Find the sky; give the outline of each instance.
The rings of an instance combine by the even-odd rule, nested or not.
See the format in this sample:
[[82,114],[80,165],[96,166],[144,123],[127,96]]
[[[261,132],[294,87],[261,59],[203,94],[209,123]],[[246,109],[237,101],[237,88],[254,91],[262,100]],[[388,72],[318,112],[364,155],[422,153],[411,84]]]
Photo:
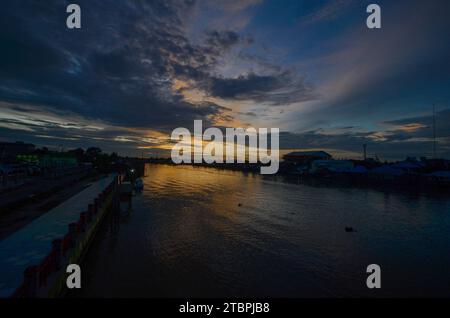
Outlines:
[[[170,134],[177,127],[193,128],[194,119],[203,119],[205,127],[260,127],[281,129],[280,146],[285,152],[295,149],[319,149],[328,151],[338,158],[361,158],[363,144],[368,144],[368,154],[384,160],[396,160],[411,157],[433,156],[433,103],[436,108],[437,156],[450,158],[450,21],[448,17],[450,2],[446,0],[332,0],[124,0],[44,1],[18,0],[2,2],[0,15],[0,141],[28,141],[39,146],[66,149],[97,146],[108,152],[115,151],[122,155],[165,156],[171,147]],[[379,3],[382,14],[382,29],[368,29],[366,8],[369,3]],[[66,7],[71,2],[81,6],[82,29],[68,29]]]

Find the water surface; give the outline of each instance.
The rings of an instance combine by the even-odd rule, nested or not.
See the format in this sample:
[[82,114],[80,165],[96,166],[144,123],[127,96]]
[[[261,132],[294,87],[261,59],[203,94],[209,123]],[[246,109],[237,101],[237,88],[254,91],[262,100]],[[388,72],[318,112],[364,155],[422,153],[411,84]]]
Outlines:
[[[112,297],[224,297],[249,296],[255,297],[416,296],[450,296],[450,196],[443,194],[400,192],[384,190],[314,186],[285,182],[280,178],[264,178],[258,175],[184,166],[148,165],[144,193],[134,196],[132,213],[128,216],[111,215],[103,224],[83,266],[83,288],[79,296]],[[374,262],[382,267],[382,290],[373,291],[366,288],[366,267]],[[357,232],[345,233],[345,226],[352,226]]]

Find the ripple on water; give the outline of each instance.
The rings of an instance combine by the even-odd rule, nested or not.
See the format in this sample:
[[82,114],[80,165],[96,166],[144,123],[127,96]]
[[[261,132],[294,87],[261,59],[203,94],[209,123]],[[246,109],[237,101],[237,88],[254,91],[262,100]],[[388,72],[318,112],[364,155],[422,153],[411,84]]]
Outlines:
[[[119,296],[135,295],[148,296],[299,296],[370,296],[365,286],[365,269],[368,264],[379,263],[385,270],[386,286],[379,295],[450,295],[450,272],[449,236],[450,220],[450,200],[447,196],[413,195],[366,189],[325,187],[294,184],[240,173],[201,168],[150,165],[145,180],[145,189],[142,195],[134,198],[132,215],[120,224],[120,230],[106,236],[104,226],[88,257],[87,261],[95,274],[87,282],[83,291],[86,295],[101,297],[106,285],[110,293]],[[102,273],[102,262],[108,262],[117,279]],[[345,226],[353,226],[358,232],[346,233]],[[127,277],[133,284],[124,283],[119,277]]]

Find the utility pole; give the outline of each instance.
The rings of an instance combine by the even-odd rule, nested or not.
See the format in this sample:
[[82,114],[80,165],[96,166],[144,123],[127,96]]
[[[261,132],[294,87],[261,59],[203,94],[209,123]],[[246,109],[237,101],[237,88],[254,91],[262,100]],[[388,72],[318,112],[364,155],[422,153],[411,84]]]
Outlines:
[[435,108],[435,104],[433,104],[433,158],[435,159],[437,158],[436,153],[436,145],[437,147],[436,140],[436,117]]
[[367,144],[363,144],[363,151],[364,161],[368,160],[367,159]]

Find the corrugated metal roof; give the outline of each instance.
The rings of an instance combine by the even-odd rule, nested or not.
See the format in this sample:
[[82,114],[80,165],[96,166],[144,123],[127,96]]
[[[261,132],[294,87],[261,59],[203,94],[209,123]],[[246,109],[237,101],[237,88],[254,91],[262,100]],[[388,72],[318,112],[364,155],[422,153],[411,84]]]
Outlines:
[[323,151],[298,151],[296,152],[292,152],[285,155],[286,156],[304,156],[321,157],[331,157],[331,155]]

